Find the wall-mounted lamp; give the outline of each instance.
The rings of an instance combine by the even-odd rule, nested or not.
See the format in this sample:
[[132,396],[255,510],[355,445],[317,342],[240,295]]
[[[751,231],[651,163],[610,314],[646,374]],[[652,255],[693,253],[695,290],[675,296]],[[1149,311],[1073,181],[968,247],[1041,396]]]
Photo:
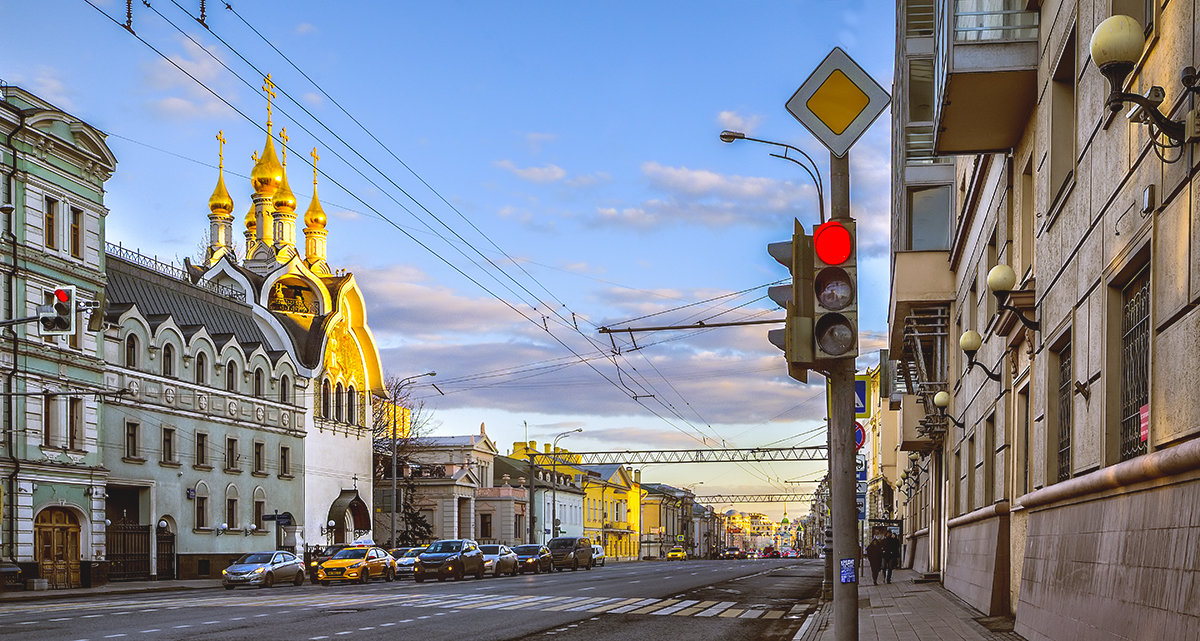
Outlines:
[[227,533],[229,529],[227,523],[222,523],[217,527],[215,532],[217,536],[223,535]]
[[335,530],[337,524],[334,520],[330,519],[325,526],[320,527],[320,536],[329,536],[333,534]]
[[951,401],[951,397],[949,393],[945,391],[940,391],[933,397],[933,405],[937,408],[938,416],[947,420],[960,429],[965,429],[965,424],[947,413],[947,409]]
[[160,520],[157,525],[159,529],[165,530],[168,526],[168,522],[165,520]]
[[[1125,102],[1132,102],[1140,108],[1137,120],[1152,127],[1156,127],[1167,137],[1178,144],[1194,140],[1197,136],[1197,110],[1189,111],[1183,122],[1171,120],[1158,109],[1162,99],[1153,99],[1166,93],[1159,87],[1152,87],[1149,97],[1122,91],[1125,81],[1142,55],[1145,44],[1144,28],[1135,18],[1124,15],[1114,15],[1101,22],[1093,32],[1090,43],[1091,56],[1102,74],[1107,78],[1111,90],[1105,102],[1109,110],[1115,113],[1122,111]],[[1189,65],[1182,70],[1180,80],[1187,92],[1200,93],[1196,86],[1197,70]]]
[[960,347],[967,356],[968,360],[968,372],[972,367],[977,367],[983,370],[986,375],[992,380],[997,382],[1001,382],[1001,376],[997,373],[992,371],[983,364],[978,362],[975,357],[982,344],[982,337],[976,330],[968,330],[963,333],[960,338]]
[[996,298],[999,309],[1012,312],[1021,323],[1031,330],[1040,331],[1040,322],[1025,317],[1021,310],[1009,303],[1010,295],[1016,284],[1016,275],[1012,267],[1006,264],[997,264],[988,273],[986,283],[988,288]]
[[257,527],[254,523],[243,528],[243,532],[244,536],[249,536],[257,530]]
[[111,520],[106,518],[103,522],[106,527],[111,526],[112,523]]

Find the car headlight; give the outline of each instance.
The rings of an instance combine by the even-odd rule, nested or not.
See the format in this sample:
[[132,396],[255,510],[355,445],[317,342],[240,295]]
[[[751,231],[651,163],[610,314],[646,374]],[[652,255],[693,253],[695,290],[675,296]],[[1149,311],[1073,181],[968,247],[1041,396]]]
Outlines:
[[259,567],[252,572],[252,574],[260,574],[264,572],[266,568],[264,567]]
[[222,575],[229,575],[228,570],[222,570]]
[[313,567],[317,567],[318,566],[318,562],[314,561],[313,561],[309,564]]

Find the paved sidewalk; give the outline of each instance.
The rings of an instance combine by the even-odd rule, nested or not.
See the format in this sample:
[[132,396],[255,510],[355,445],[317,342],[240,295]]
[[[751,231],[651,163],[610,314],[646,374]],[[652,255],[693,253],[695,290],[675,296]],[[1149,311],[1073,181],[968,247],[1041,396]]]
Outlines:
[[0,604],[13,602],[46,600],[120,594],[132,594],[152,592],[162,592],[203,589],[221,589],[220,579],[202,579],[198,580],[136,581],[132,582],[111,582],[103,586],[92,588],[61,589],[38,591],[0,591]]
[[[859,641],[1024,641],[1023,637],[1013,632],[992,632],[975,620],[985,616],[936,583],[917,584],[912,581],[920,575],[910,570],[896,570],[891,584],[872,585],[868,574],[865,583],[859,583]],[[832,641],[836,639],[833,627],[832,604],[827,601],[796,636],[797,641]]]

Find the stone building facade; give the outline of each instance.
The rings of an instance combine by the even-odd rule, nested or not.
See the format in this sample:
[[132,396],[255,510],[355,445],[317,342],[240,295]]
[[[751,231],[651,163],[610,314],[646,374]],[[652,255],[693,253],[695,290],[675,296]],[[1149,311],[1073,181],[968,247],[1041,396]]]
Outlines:
[[[1098,24],[1117,13],[1135,17],[1147,40],[1123,90],[1144,95],[1153,85],[1163,88],[1162,112],[1178,121],[1197,106],[1197,96],[1179,82],[1182,68],[1196,66],[1200,29],[1196,0],[1043,0],[1039,2],[900,0],[897,4],[897,51],[893,114],[893,248],[889,346],[901,381],[900,449],[918,454],[906,471],[919,481],[906,506],[909,560],[984,613],[1015,616],[1017,632],[1030,639],[1196,638],[1200,633],[1195,588],[1200,582],[1194,507],[1200,492],[1200,416],[1189,381],[1200,359],[1200,160],[1195,141],[1176,144],[1138,119],[1106,109],[1109,87],[1090,55],[1089,42]],[[1016,283],[1005,284],[997,265],[1011,266]]]

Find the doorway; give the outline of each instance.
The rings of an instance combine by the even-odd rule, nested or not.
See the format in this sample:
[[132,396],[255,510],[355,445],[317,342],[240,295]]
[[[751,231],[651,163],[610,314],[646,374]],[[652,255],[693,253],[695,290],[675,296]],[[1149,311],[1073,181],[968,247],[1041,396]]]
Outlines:
[[70,588],[81,587],[80,562],[80,528],[78,519],[71,511],[60,507],[52,507],[44,510],[36,517],[34,525],[36,558],[41,578],[47,579],[50,588]]

